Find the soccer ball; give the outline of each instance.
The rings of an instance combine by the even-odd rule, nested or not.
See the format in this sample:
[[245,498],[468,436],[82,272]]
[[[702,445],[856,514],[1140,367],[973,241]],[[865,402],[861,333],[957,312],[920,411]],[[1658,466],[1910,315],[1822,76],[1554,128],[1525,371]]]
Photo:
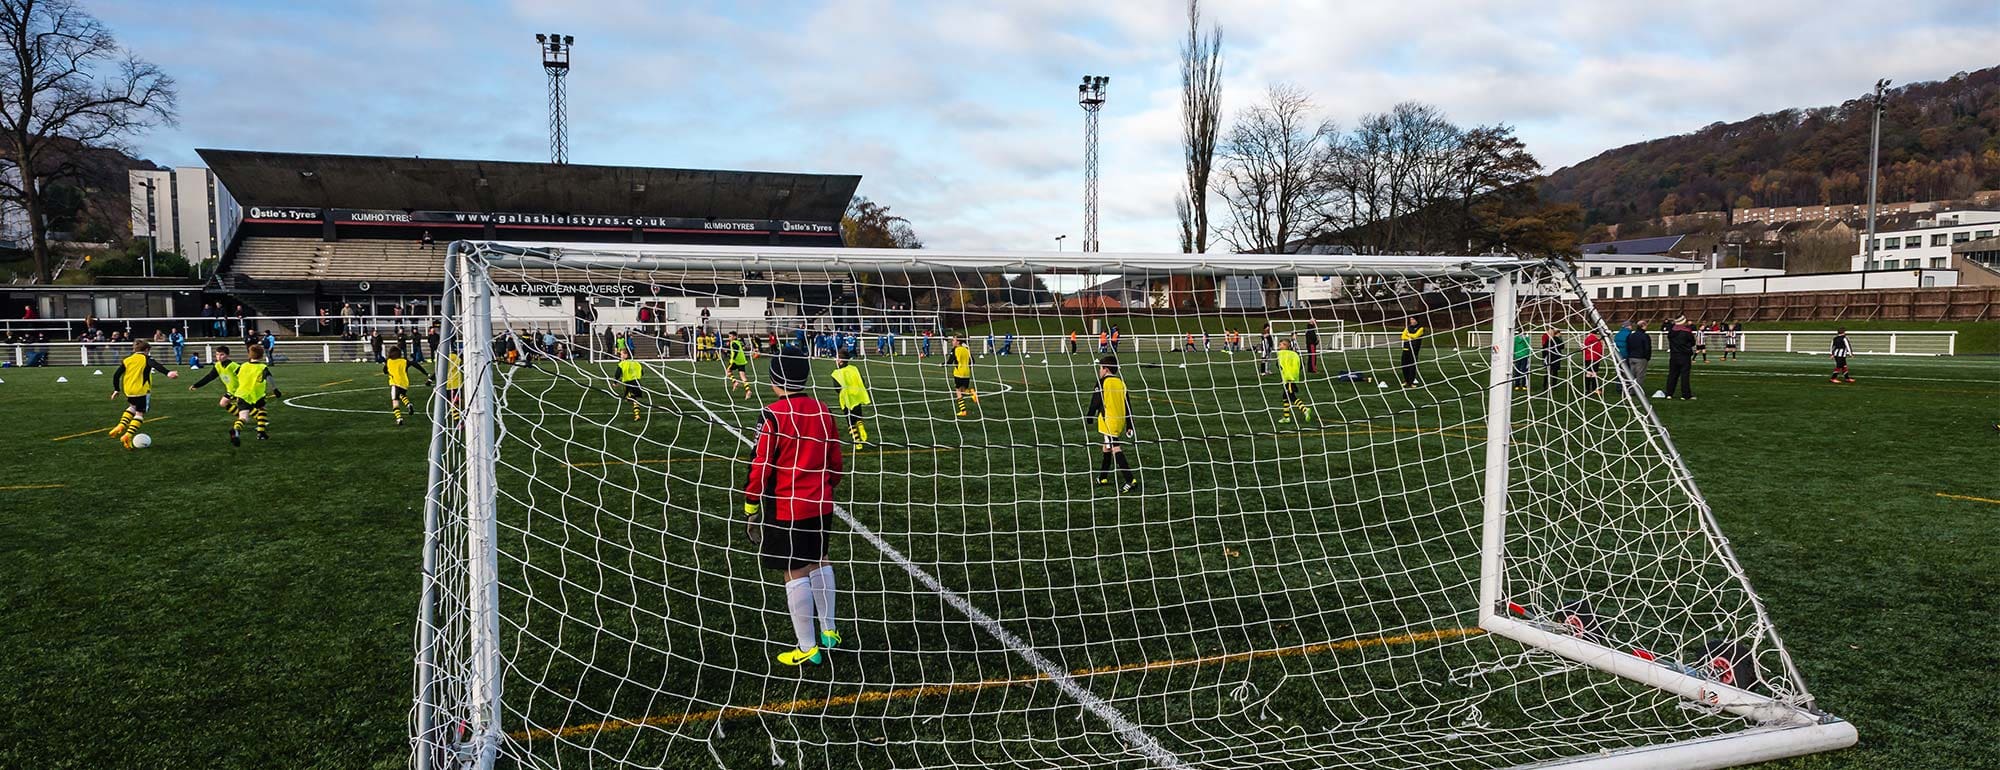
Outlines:
[[149,435],[141,433],[136,435],[132,438],[132,447],[136,449],[143,449],[151,446],[152,442]]
[[177,379],[179,375],[178,371],[172,370],[168,371],[166,376],[170,379]]

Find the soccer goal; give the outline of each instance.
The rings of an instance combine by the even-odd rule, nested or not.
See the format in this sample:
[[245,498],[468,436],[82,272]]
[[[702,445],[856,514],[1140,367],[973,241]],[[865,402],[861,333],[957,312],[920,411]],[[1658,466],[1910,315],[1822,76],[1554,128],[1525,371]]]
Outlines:
[[[1855,730],[1817,705],[1672,441],[1636,388],[1587,389],[1580,357],[1518,369],[1507,341],[1533,328],[1605,329],[1564,264],[1511,258],[976,253],[888,250],[460,242],[449,248],[445,347],[464,350],[462,412],[436,395],[415,660],[412,759],[415,768],[1056,768],[1497,768],[1719,768],[1852,745]],[[833,579],[796,595],[744,515],[748,466],[761,431],[774,396],[768,353],[742,371],[706,359],[613,363],[605,351],[505,366],[509,324],[495,286],[624,282],[699,295],[718,287],[802,309],[898,305],[939,318],[933,350],[861,358],[867,440],[848,427],[828,358],[814,358],[803,392],[829,405],[847,438],[825,541]],[[1396,329],[1415,318],[1429,331],[1414,361],[1402,347],[1321,348],[1318,369],[1289,382],[1287,361],[1129,349],[1107,370],[1094,355],[979,357],[960,371],[950,340],[1057,335],[1111,312],[1151,335],[1229,327],[1244,317],[1203,290],[1230,275],[1335,275],[1402,289],[1349,294],[1313,312],[1348,329]],[[1182,294],[1140,318],[1083,294],[1111,274]],[[839,630],[817,662],[794,666],[803,595],[805,632]]]

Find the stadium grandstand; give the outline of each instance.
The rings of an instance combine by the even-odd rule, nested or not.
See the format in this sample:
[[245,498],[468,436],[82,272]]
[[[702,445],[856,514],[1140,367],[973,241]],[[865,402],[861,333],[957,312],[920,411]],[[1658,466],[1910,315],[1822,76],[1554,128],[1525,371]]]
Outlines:
[[[254,316],[311,316],[352,306],[362,315],[386,315],[396,308],[426,309],[442,289],[446,244],[461,239],[595,243],[705,244],[838,247],[843,244],[839,222],[859,182],[859,176],[629,167],[202,149],[197,151],[242,206],[243,221],[218,270],[218,290],[249,306]],[[572,286],[564,296],[536,298],[554,314],[573,311],[587,297],[616,306],[658,298],[663,314],[678,310],[650,284],[614,282]],[[704,302],[720,317],[745,313],[769,315],[768,303]],[[712,276],[711,295],[743,282],[741,273]],[[792,300],[820,306],[821,297],[803,296]]]

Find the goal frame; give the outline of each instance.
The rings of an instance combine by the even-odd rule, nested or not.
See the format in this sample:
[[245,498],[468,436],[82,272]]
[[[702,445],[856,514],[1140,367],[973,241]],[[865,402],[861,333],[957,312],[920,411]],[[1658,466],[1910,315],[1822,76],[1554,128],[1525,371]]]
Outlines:
[[[783,271],[947,269],[1096,275],[1140,268],[1212,275],[1364,273],[1373,276],[1416,276],[1454,271],[1483,277],[1493,292],[1478,589],[1478,625],[1487,633],[1738,716],[1755,724],[1734,733],[1607,751],[1537,766],[1595,770],[1722,768],[1843,748],[1857,741],[1853,724],[1819,710],[1809,698],[1796,704],[1690,674],[1508,613],[1506,550],[1513,397],[1510,339],[1515,335],[1522,269],[1553,267],[1595,329],[1606,325],[1567,262],[1510,257],[1376,257],[1333,255],[1045,253],[782,247],[686,246],[457,241],[448,245],[442,313],[441,349],[448,350],[463,336],[463,419],[442,418],[448,406],[443,388],[433,389],[427,496],[424,511],[423,578],[415,654],[412,766],[421,770],[493,767],[504,738],[497,537],[495,363],[492,344],[494,287],[488,268],[594,268]],[[438,597],[448,589],[464,598],[469,669],[452,677],[463,682],[469,704],[453,714],[442,691],[447,676],[438,657]],[[1792,683],[1805,685],[1703,497],[1692,495],[1703,526],[1732,578],[1742,584]],[[1685,463],[1647,400],[1636,398],[1651,439],[1672,462],[1676,482],[1694,489]],[[445,489],[462,496],[465,508],[463,553],[452,553],[443,512]],[[455,433],[463,443],[465,471],[454,478],[445,446]],[[462,558],[466,583],[446,589],[441,564]],[[1628,397],[1639,390],[1624,367],[1611,367]]]

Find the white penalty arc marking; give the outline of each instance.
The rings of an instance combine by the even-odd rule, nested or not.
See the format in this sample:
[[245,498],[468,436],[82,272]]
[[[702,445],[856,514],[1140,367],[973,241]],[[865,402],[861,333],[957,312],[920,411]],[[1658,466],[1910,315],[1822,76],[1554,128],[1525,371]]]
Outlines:
[[[1085,709],[1101,719],[1129,746],[1158,767],[1184,770],[1189,766],[1101,697],[1078,684],[1071,674],[1034,649],[960,594],[943,585],[937,578],[912,561],[840,506],[834,506],[834,513],[856,533],[983,630],[1033,667],[1051,683]],[[691,396],[670,379],[664,379],[668,386],[695,403],[713,420],[745,444],[754,447],[756,443],[734,425],[724,423],[703,400]]]
[[375,410],[319,406],[297,403],[305,399],[317,397],[359,392],[380,391],[386,386],[380,387],[354,388],[309,393],[286,397],[280,400],[281,405],[309,410],[328,412],[363,414],[392,414],[391,410]]

